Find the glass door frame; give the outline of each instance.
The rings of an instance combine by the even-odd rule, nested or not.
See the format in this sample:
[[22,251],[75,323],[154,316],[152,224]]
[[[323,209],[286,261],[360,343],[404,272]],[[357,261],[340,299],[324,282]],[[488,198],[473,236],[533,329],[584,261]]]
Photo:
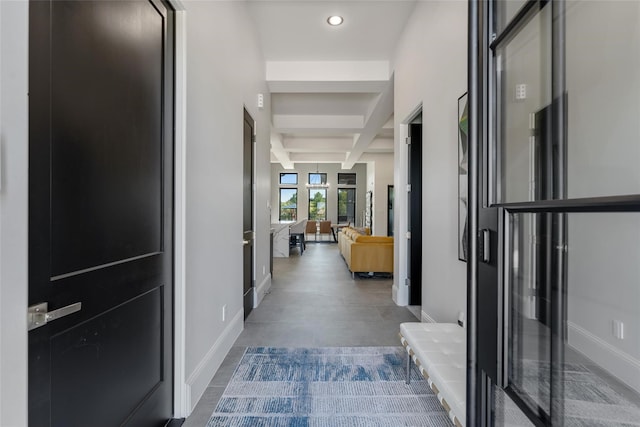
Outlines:
[[[565,216],[570,213],[640,212],[640,194],[569,199],[566,193],[566,179],[562,173],[556,178],[553,199],[500,204],[500,147],[495,143],[500,123],[499,92],[494,54],[497,48],[515,36],[538,11],[551,6],[551,53],[552,137],[565,148],[567,140],[567,110],[565,56],[565,0],[527,0],[501,32],[494,31],[494,22],[497,0],[469,3],[469,82],[469,192],[470,260],[468,264],[468,319],[467,425],[484,426],[493,425],[493,387],[500,387],[510,397],[536,426],[564,425],[564,397],[562,369],[556,369],[564,363],[564,345],[567,339],[566,323],[567,305],[565,260],[567,255]],[[556,368],[552,368],[550,394],[551,414],[534,413],[518,396],[508,382],[508,347],[509,309],[506,253],[508,249],[509,216],[524,213],[548,213],[558,216],[560,225],[554,233],[559,267],[554,273],[556,284],[551,291],[551,362]],[[497,290],[497,312],[488,314],[498,318],[499,337],[493,366],[482,360],[482,326],[488,313],[480,304],[483,281],[481,270],[487,251],[497,256],[497,279],[490,285]],[[495,230],[485,230],[482,216],[488,214],[494,218]],[[495,232],[497,239],[487,248],[488,239],[483,242],[484,231]],[[562,170],[566,171],[566,150],[561,150],[557,161]]]

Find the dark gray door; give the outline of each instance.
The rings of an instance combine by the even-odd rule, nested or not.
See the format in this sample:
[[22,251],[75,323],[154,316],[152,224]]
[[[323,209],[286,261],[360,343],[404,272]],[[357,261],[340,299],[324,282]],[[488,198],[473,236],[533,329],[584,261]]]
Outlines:
[[408,228],[409,232],[407,262],[407,271],[409,282],[409,305],[422,305],[421,292],[422,252],[422,151],[422,114],[420,113],[412,122],[409,126],[408,173],[408,181],[410,188],[408,199]]
[[172,416],[173,196],[173,75],[172,14],[160,3],[145,1],[34,1],[30,3],[29,220],[29,306],[48,303],[51,321],[44,324],[44,315],[33,315],[34,327],[29,333],[29,421],[32,426],[68,426],[163,425]]
[[243,285],[244,313],[245,319],[251,312],[254,304],[253,259],[254,233],[253,228],[253,165],[254,161],[253,156],[254,126],[254,121],[246,110],[244,110],[243,153],[243,258]]
[[394,185],[388,185],[387,200],[388,204],[387,231],[387,236],[393,236],[394,210]]

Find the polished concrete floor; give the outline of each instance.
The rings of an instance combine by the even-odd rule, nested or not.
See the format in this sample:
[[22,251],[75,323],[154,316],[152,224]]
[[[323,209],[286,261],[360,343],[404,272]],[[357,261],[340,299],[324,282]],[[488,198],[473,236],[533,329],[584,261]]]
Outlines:
[[379,278],[353,279],[335,244],[309,243],[303,255],[299,255],[298,249],[292,249],[290,258],[275,258],[271,291],[246,320],[244,330],[229,353],[193,412],[184,425],[188,427],[200,427],[205,426],[243,353],[247,346],[304,347],[345,346],[400,346],[398,335],[400,323],[420,320],[405,307],[399,307],[392,301],[391,294],[392,280]]

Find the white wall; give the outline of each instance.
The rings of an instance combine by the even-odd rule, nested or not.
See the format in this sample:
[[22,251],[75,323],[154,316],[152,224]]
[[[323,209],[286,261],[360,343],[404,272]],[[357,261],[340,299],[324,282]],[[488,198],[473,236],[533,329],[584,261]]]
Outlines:
[[[640,3],[620,1],[571,2],[567,4],[567,31],[568,153],[568,192],[570,197],[605,196],[623,194],[636,194],[640,192],[640,169],[637,162],[640,157],[640,97]],[[640,391],[640,218],[639,214],[619,214],[575,214],[569,216],[568,289],[569,342],[575,347],[623,381]],[[612,320],[623,321],[626,336],[621,340],[613,337]]]
[[322,173],[327,173],[327,182],[331,185],[327,190],[327,219],[337,224],[337,188],[350,188],[350,186],[337,186],[337,173],[356,173],[356,222],[359,227],[362,223],[365,201],[367,165],[363,163],[358,163],[351,169],[342,169],[339,163],[294,163],[295,169],[284,169],[280,163],[272,163],[271,168],[271,223],[279,223],[279,173],[298,173],[298,185],[283,185],[282,187],[290,188],[297,187],[298,191],[298,210],[297,215],[298,219],[308,218],[308,207],[309,197],[308,190],[305,185],[308,181],[308,174],[317,172]]
[[[253,24],[247,12],[245,2],[227,1],[203,2],[186,0],[187,27],[186,232],[186,341],[185,364],[190,407],[194,406],[243,327],[242,284],[242,171],[243,105],[257,122],[255,226],[256,236],[256,285],[270,283],[269,268],[269,222],[270,172],[269,157],[270,141],[269,98],[265,78],[264,60],[258,46]],[[263,111],[256,108],[256,96],[259,92],[265,95]],[[226,304],[227,320],[222,322],[222,308]]]
[[27,261],[28,127],[28,60],[27,56],[28,38],[28,3],[1,1],[0,6],[0,294],[0,425],[4,427],[21,427],[27,425],[27,336],[26,309],[28,304]]
[[388,205],[388,185],[394,185],[394,154],[367,154],[363,155],[362,160],[367,160],[367,171],[368,179],[367,184],[368,190],[373,191],[373,219],[372,234],[377,235],[387,235]]
[[[422,102],[423,108],[423,235],[422,310],[430,317],[439,322],[455,322],[459,311],[466,312],[466,264],[458,260],[457,246],[457,98],[467,90],[467,3],[455,1],[418,2],[398,47],[395,63],[395,151],[396,161],[395,181],[397,190],[406,186],[406,164],[407,148],[402,139],[402,123]],[[394,291],[405,284],[406,273],[406,259],[395,259],[400,273],[394,275]],[[407,208],[406,192],[396,190],[396,216],[406,216]],[[400,237],[406,233],[406,221],[399,218],[396,239],[397,250],[401,258],[406,241]]]

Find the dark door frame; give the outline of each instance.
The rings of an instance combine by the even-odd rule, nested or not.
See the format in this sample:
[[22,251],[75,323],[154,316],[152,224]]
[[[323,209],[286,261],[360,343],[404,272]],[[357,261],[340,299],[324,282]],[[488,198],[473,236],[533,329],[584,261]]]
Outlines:
[[[255,217],[254,213],[255,201],[255,149],[256,123],[246,108],[243,111],[243,221],[243,296],[244,316],[245,320],[252,310],[255,302]],[[249,173],[247,178],[247,167]],[[250,229],[247,228],[250,222]],[[245,158],[249,154],[249,159]]]
[[394,185],[388,185],[387,188],[387,236],[394,236],[394,229],[395,207],[395,190]]

